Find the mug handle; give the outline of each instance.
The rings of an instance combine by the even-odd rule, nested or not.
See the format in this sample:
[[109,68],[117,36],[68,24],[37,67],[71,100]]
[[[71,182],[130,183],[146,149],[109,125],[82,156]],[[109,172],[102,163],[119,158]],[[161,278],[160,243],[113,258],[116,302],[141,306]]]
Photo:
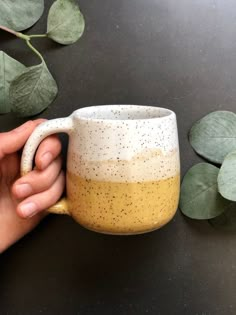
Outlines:
[[[55,119],[46,121],[39,125],[35,129],[30,136],[25,145],[23,151],[21,161],[21,176],[25,175],[31,171],[33,167],[33,162],[35,153],[39,145],[43,139],[50,135],[61,132],[67,133],[69,136],[73,130],[73,121],[71,116],[68,117]],[[68,203],[66,199],[67,198],[63,198],[56,203],[56,204],[46,210],[51,213],[62,214],[69,214]]]

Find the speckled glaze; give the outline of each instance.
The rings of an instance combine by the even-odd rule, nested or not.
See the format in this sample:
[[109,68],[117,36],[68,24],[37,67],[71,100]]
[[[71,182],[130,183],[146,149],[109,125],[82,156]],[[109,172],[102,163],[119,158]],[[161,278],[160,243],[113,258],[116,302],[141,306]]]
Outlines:
[[[22,174],[26,173],[31,169],[33,156],[38,145],[43,138],[55,132],[68,132],[69,140],[67,164],[67,190],[66,211],[78,222],[89,229],[104,233],[117,234],[130,234],[143,233],[159,228],[171,220],[176,211],[179,197],[180,175],[179,149],[176,119],[175,113],[167,109],[149,106],[127,105],[105,105],[82,108],[76,111],[66,118],[61,118],[45,122],[38,127],[33,133],[25,147],[22,160]],[[64,212],[60,207],[54,208],[54,212]]]

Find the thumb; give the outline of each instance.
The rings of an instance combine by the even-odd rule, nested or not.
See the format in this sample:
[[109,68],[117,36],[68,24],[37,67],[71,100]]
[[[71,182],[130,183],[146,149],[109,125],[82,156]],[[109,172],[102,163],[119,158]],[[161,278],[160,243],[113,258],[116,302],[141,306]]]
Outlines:
[[25,123],[19,127],[8,132],[6,132],[0,133],[0,159],[2,159],[5,155],[10,154],[16,152],[22,148],[33,131],[37,125],[38,125],[44,121],[46,121],[43,119],[38,119],[34,121],[29,121]]

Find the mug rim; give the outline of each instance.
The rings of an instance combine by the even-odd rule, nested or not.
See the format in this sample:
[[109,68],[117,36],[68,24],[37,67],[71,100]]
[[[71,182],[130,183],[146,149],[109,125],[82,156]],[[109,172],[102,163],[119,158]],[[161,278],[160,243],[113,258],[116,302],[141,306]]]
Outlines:
[[[142,121],[149,121],[158,120],[158,121],[167,119],[172,117],[176,117],[176,116],[175,112],[167,108],[154,106],[152,105],[146,105],[124,104],[106,104],[104,105],[94,105],[90,106],[82,107],[76,110],[72,113],[72,115],[81,120],[88,121],[94,121],[117,122],[128,121],[130,122],[135,121],[133,122]],[[114,110],[117,109],[117,110],[123,108],[128,110],[142,109],[145,114],[145,110],[150,109],[148,110],[152,109],[157,114],[152,117],[147,118],[131,119],[122,119],[100,118],[95,118],[87,117],[88,112],[94,111],[94,110],[99,113],[101,110],[111,108],[112,106]],[[159,116],[161,115],[163,112],[163,116]]]

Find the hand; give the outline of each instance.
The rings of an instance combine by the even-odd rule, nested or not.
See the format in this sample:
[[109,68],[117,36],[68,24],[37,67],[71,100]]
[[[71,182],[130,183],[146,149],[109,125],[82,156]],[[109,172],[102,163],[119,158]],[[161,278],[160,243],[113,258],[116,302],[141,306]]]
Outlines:
[[61,159],[59,155],[61,150],[61,146],[60,142],[56,136],[49,137],[41,143],[37,151],[35,159],[35,169],[20,179],[20,157],[18,151],[22,148],[35,127],[45,120],[39,119],[35,121],[29,121],[21,126],[9,132],[0,133],[0,253],[34,228],[46,214],[44,210],[56,203],[63,191],[64,187],[64,176],[61,170]]

